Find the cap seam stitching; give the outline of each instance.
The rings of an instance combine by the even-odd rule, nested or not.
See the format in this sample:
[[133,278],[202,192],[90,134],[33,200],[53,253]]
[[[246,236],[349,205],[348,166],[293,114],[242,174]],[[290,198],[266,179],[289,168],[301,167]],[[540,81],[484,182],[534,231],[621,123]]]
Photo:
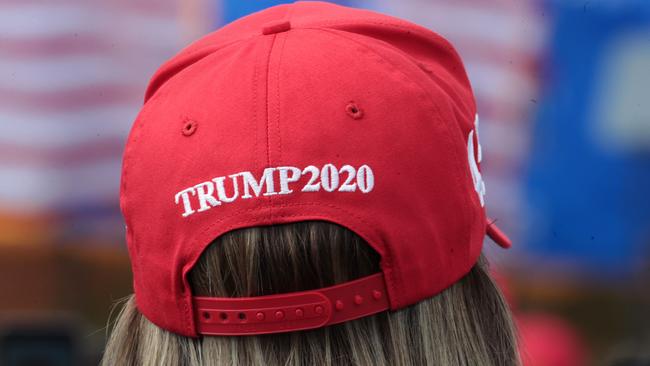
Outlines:
[[[271,58],[275,44],[277,33],[272,35],[271,43],[268,49],[268,54],[266,60],[266,86],[265,91],[266,107],[265,111],[266,137],[266,153],[267,157],[266,162],[267,163],[266,168],[271,166],[271,156],[270,149],[271,151],[270,124],[270,107],[269,103],[270,87],[270,66]],[[273,200],[269,198],[268,203],[268,220],[272,222],[273,214]]]
[[268,54],[266,58],[266,84],[265,103],[266,107],[265,111],[266,135],[266,150],[267,160],[266,158],[267,167],[271,167],[270,148],[269,115],[270,115],[269,110],[270,109],[269,102],[269,95],[270,63],[271,57],[275,43],[276,38],[276,34],[272,35],[271,43],[268,50]]
[[278,147],[278,157],[277,162],[281,163],[282,159],[282,151],[281,134],[280,127],[281,119],[280,96],[280,75],[282,63],[282,58],[285,44],[288,37],[288,33],[283,33],[282,42],[278,59],[277,71],[276,78],[276,117],[276,131]]
[[253,122],[248,124],[249,128],[250,134],[254,136],[255,144],[253,153],[254,167],[259,165],[258,153],[259,149],[259,134],[257,133],[258,115],[258,88],[259,66],[259,51],[256,55],[254,62],[253,77],[252,99],[253,105]]

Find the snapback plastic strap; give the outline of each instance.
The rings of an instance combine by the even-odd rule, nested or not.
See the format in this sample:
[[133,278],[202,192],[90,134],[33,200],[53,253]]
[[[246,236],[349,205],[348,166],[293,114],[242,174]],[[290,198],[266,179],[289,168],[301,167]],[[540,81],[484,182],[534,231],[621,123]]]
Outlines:
[[196,316],[197,333],[203,335],[254,335],[287,332],[317,328],[363,317],[387,310],[389,306],[383,273],[378,273],[373,275],[322,289],[266,296],[235,298],[193,297],[194,312]]

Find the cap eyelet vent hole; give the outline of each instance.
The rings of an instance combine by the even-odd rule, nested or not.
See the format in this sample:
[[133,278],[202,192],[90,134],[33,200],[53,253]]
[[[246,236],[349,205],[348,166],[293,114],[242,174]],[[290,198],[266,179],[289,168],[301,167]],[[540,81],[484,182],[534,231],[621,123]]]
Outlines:
[[348,115],[352,118],[355,119],[359,119],[363,117],[363,112],[355,102],[349,102],[346,106],[345,110]]
[[222,312],[219,314],[219,318],[223,321],[226,321],[228,318],[228,314],[224,312]]
[[238,318],[243,321],[246,320],[246,314],[242,312],[241,312],[239,313],[238,314]]
[[183,135],[187,137],[193,135],[196,131],[198,125],[196,121],[192,120],[186,120],[181,130]]

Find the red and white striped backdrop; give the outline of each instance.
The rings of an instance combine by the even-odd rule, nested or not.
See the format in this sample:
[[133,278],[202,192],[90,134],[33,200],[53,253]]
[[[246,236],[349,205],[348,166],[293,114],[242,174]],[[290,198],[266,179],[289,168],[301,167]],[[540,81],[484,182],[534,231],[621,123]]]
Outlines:
[[29,241],[29,235],[40,229],[31,227],[31,221],[54,225],[66,232],[86,231],[92,236],[100,232],[121,234],[121,222],[117,205],[119,174],[123,145],[130,126],[140,106],[148,79],[161,63],[180,49],[192,35],[186,24],[202,24],[198,19],[186,21],[189,1],[165,0],[5,0],[0,3],[0,229],[0,242],[23,240]]

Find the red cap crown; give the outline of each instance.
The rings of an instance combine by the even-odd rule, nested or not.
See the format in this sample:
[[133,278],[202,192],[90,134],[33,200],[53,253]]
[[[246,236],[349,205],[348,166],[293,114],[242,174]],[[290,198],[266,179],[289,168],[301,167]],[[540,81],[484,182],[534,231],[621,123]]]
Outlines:
[[[127,223],[127,240],[132,262],[137,306],[148,319],[162,328],[188,336],[199,335],[200,299],[193,298],[186,276],[208,244],[225,232],[244,227],[322,219],[339,224],[362,236],[381,256],[382,282],[391,309],[398,309],[433,296],[463,277],[474,265],[480,253],[487,226],[483,202],[484,187],[479,171],[480,153],[475,102],[461,60],[449,42],[425,28],[386,15],[319,2],[301,2],[269,8],[232,23],[190,45],[166,63],[154,75],[147,90],[145,104],[132,129],[124,156],[120,204]],[[354,284],[347,288],[353,304],[381,291],[365,287],[366,296],[351,294],[360,287]],[[317,298],[318,294],[307,294],[290,310],[305,315],[300,305]],[[331,313],[344,305],[323,295]],[[282,324],[268,332],[293,330]],[[267,319],[248,308],[246,315]],[[334,323],[321,319],[314,326]],[[279,308],[290,306],[280,301]]]

